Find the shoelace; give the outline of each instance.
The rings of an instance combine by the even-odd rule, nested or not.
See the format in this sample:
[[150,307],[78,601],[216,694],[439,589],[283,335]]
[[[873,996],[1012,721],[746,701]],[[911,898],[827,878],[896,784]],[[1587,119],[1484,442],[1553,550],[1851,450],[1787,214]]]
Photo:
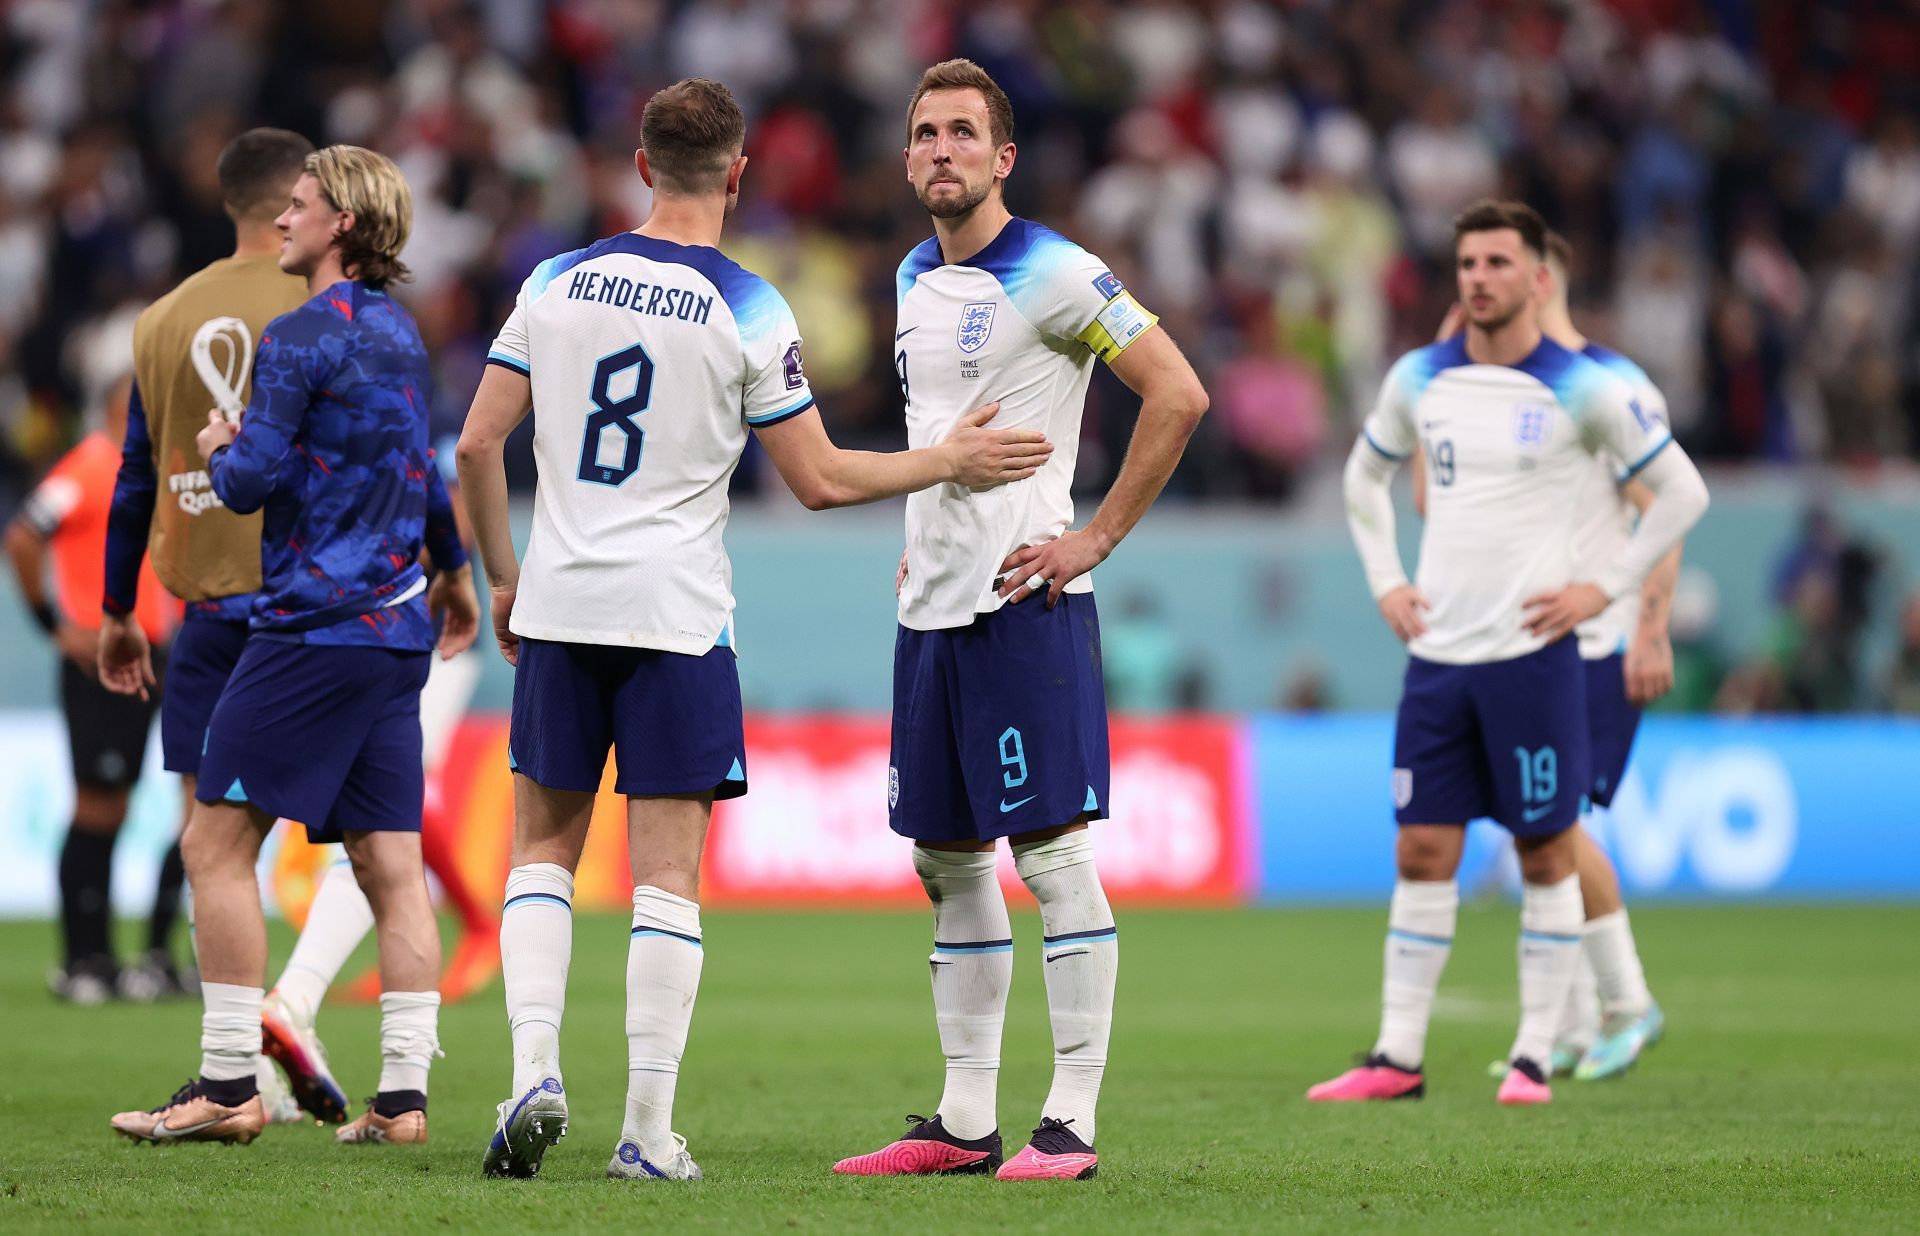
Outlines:
[[200,1083],[198,1078],[190,1078],[184,1085],[175,1092],[173,1096],[164,1103],[148,1110],[150,1114],[159,1114],[174,1106],[180,1105],[200,1095]]
[[[1072,1117],[1064,1121],[1044,1116],[1030,1139],[1030,1144],[1044,1153],[1055,1154],[1078,1152],[1081,1144],[1077,1136],[1069,1132],[1067,1127],[1075,1122]],[[1062,1144],[1061,1138],[1070,1138],[1074,1144]]]

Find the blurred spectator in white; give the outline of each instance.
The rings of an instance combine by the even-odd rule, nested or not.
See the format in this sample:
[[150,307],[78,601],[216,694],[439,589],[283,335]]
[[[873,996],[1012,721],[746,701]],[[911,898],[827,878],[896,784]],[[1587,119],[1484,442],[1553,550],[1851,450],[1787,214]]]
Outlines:
[[1202,227],[1213,204],[1219,176],[1212,163],[1183,142],[1173,124],[1160,111],[1140,107],[1123,118],[1115,130],[1115,161],[1086,182],[1079,204],[1079,218],[1088,232],[1087,246],[1115,260],[1109,251],[1115,246],[1137,254],[1154,293],[1145,303],[1191,309],[1202,301],[1211,285],[1203,251]]
[[1855,149],[1846,172],[1846,199],[1849,206],[1874,225],[1896,250],[1910,255],[1920,243],[1920,126],[1911,113],[1894,109],[1882,118],[1871,143]]
[[1441,263],[1451,251],[1453,218],[1468,204],[1495,191],[1497,167],[1488,141],[1467,122],[1457,94],[1449,86],[1435,85],[1427,89],[1416,117],[1411,117],[1397,125],[1388,139],[1387,161],[1395,191],[1412,240],[1428,259]]

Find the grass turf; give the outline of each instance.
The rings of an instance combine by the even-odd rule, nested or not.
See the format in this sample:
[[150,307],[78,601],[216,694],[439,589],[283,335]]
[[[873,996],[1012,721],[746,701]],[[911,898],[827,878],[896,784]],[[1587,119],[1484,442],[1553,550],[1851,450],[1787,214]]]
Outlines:
[[[1507,1048],[1515,1015],[1512,907],[1466,910],[1433,1027],[1425,1102],[1330,1108],[1308,1105],[1300,1094],[1369,1043],[1376,1016],[1381,911],[1125,912],[1120,1006],[1100,1125],[1101,1174],[1095,1182],[1011,1186],[988,1179],[855,1180],[828,1174],[834,1159],[880,1146],[937,1101],[940,1068],[924,966],[929,924],[921,914],[709,914],[708,959],[675,1121],[709,1177],[695,1186],[614,1183],[601,1177],[622,1119],[624,920],[581,917],[565,1037],[573,1127],[535,1182],[484,1181],[478,1161],[508,1081],[507,1034],[498,986],[444,1013],[427,1148],[345,1148],[317,1127],[274,1128],[251,1147],[133,1147],[108,1133],[111,1111],[160,1102],[197,1064],[197,1004],[68,1009],[44,994],[47,924],[1,924],[0,1230],[328,1231],[404,1230],[571,1231],[647,1222],[665,1231],[1378,1231],[1705,1230],[1911,1230],[1920,1194],[1920,1055],[1914,1051],[1920,909],[1888,907],[1644,909],[1634,916],[1649,972],[1669,1014],[1670,1038],[1624,1081],[1558,1085],[1550,1108],[1498,1109],[1484,1066]],[[1018,950],[1000,1089],[1009,1154],[1039,1114],[1050,1063],[1035,917],[1016,918]],[[350,1095],[370,1093],[377,1069],[377,1010],[329,1005],[320,1024]]]

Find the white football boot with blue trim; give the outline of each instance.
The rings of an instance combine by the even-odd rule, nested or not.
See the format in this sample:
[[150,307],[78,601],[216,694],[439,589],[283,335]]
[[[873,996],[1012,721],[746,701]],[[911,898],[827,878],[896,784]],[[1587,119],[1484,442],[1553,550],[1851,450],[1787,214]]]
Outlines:
[[483,1171],[486,1176],[525,1179],[538,1175],[545,1152],[567,1134],[569,1120],[564,1088],[558,1077],[547,1076],[517,1099],[509,1099],[499,1105],[497,1127],[483,1159]]

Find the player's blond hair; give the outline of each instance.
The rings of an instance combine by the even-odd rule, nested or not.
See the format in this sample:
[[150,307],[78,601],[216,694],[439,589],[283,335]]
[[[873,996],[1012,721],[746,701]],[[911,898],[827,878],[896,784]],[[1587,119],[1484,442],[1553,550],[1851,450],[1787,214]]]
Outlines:
[[378,290],[411,278],[411,272],[399,257],[409,237],[414,213],[410,188],[396,165],[384,155],[352,145],[333,145],[316,150],[306,157],[302,171],[314,177],[333,209],[354,214],[354,225],[336,240],[343,267],[353,277]]
[[969,59],[955,58],[934,65],[925,70],[909,102],[906,117],[908,140],[911,144],[914,114],[923,98],[929,93],[947,90],[973,89],[981,92],[987,108],[991,140],[997,148],[1011,142],[1014,136],[1014,113],[1008,95],[985,70]]

